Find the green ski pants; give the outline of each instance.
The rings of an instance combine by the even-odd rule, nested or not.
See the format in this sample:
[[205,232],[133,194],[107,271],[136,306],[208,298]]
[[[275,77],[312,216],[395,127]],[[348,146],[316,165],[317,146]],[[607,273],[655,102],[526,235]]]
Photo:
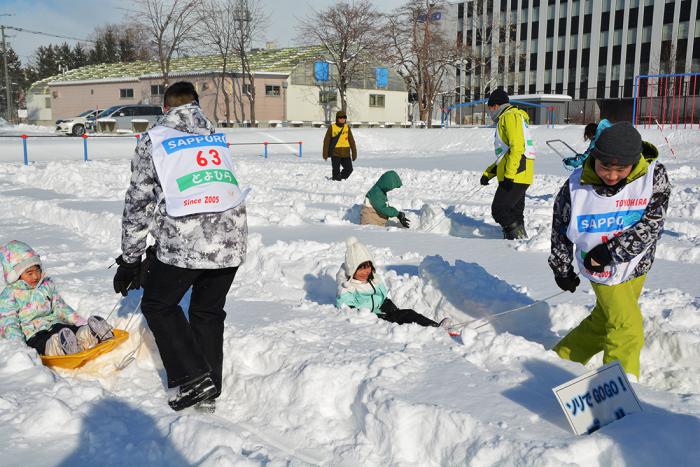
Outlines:
[[610,286],[590,282],[597,298],[595,306],[590,315],[564,337],[553,349],[560,357],[585,364],[596,354],[603,350],[603,364],[618,360],[626,372],[640,377],[640,354],[644,343],[643,320],[638,301],[646,276],[646,274],[620,284]]

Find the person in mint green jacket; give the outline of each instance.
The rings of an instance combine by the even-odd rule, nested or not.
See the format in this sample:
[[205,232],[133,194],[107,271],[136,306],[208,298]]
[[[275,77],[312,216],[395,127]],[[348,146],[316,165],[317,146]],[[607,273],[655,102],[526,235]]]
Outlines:
[[374,225],[385,226],[386,222],[389,218],[396,217],[404,228],[409,228],[410,222],[406,217],[404,213],[389,205],[387,194],[391,190],[402,187],[402,182],[398,174],[394,171],[390,170],[381,175],[378,180],[367,193],[364,204],[361,211],[360,222],[363,225]]
[[399,324],[414,323],[428,327],[440,327],[449,328],[450,322],[448,317],[438,323],[410,309],[399,309],[388,297],[388,291],[381,277],[376,271],[373,260],[366,247],[354,237],[350,237],[346,242],[347,246],[345,261],[341,266],[336,276],[337,284],[337,291],[336,308],[345,307],[370,310],[383,320]]

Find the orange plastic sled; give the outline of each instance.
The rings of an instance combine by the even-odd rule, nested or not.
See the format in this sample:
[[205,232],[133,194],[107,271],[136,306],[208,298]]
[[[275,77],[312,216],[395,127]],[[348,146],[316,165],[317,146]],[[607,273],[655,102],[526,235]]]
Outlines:
[[69,369],[76,369],[102,354],[106,353],[112,350],[128,339],[129,335],[127,331],[117,329],[113,329],[114,334],[114,338],[102,342],[93,348],[75,354],[58,356],[49,356],[41,355],[43,364],[50,367],[57,367]]

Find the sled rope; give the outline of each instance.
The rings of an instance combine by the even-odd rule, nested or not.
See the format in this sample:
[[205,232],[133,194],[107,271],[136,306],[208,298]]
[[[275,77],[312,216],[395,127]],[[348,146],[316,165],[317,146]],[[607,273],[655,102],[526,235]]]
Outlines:
[[478,329],[487,325],[499,318],[506,315],[517,311],[521,311],[532,307],[540,303],[542,303],[568,292],[568,290],[563,290],[559,292],[539,300],[537,300],[529,304],[497,313],[488,317],[475,319],[468,321],[454,324],[447,329],[456,330],[460,328],[465,327],[470,324],[484,321],[483,323],[473,327],[472,329]]

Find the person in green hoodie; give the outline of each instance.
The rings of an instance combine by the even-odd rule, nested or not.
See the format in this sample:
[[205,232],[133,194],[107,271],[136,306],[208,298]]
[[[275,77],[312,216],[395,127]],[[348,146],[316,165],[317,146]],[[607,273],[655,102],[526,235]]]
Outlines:
[[365,199],[361,212],[360,223],[363,225],[374,225],[385,226],[386,222],[389,218],[396,217],[404,228],[409,228],[410,222],[406,217],[404,213],[389,205],[388,202],[387,192],[402,186],[402,182],[398,174],[394,171],[390,170],[381,175],[378,180],[367,193]]
[[510,240],[528,238],[524,226],[525,193],[533,181],[535,153],[534,144],[531,138],[529,128],[529,117],[526,112],[511,105],[507,94],[501,87],[490,94],[487,104],[492,119],[496,124],[496,129],[494,142],[496,161],[485,170],[480,180],[480,185],[487,185],[494,176],[498,181],[498,187],[494,196],[491,209],[493,218],[502,228],[504,238]]

